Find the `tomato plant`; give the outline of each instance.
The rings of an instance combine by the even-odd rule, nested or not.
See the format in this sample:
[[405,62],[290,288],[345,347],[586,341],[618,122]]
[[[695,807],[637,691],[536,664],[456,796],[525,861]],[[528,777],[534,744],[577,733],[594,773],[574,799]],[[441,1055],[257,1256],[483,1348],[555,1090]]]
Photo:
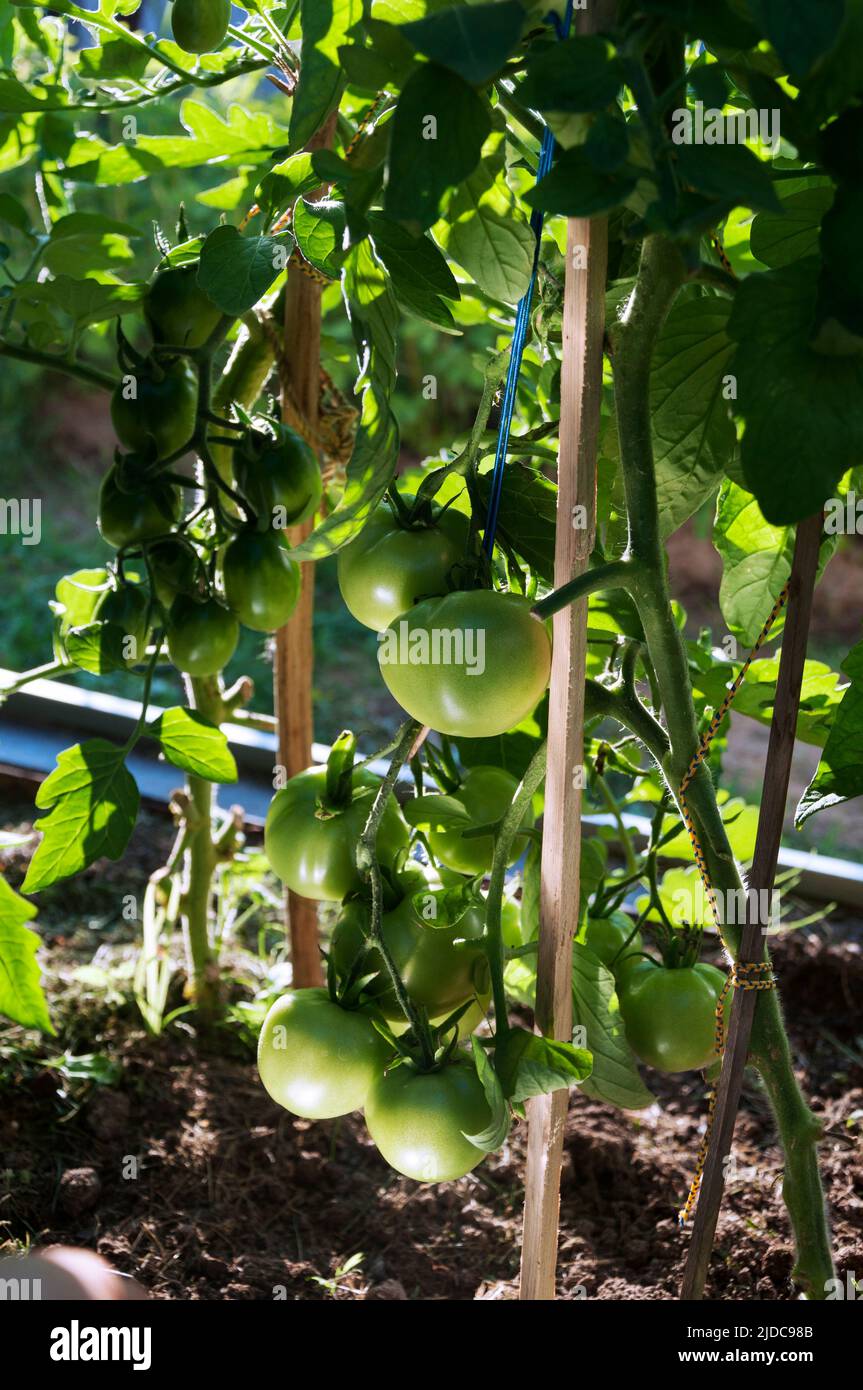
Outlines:
[[168,457],[190,443],[195,427],[198,388],[196,372],[185,357],[152,361],[129,381],[122,382],[116,387],[111,400],[111,418],[118,438],[125,447],[146,456],[152,449],[158,458]]
[[392,695],[412,717],[444,734],[472,738],[489,737],[505,732],[534,710],[548,683],[551,661],[551,643],[544,624],[531,615],[529,602],[518,596],[487,590],[459,591],[417,604],[388,628],[378,648],[382,676]]
[[270,1008],[259,1036],[258,1067],[263,1084],[276,1103],[307,1119],[332,1119],[363,1107],[370,1090],[392,1053],[365,1013],[347,1010],[332,1002],[325,989],[302,989],[284,995]]
[[[230,849],[213,814],[212,783],[237,777],[222,727],[240,714],[249,683],[226,688],[218,671],[234,652],[239,623],[265,634],[283,627],[315,562],[336,555],[345,606],[378,636],[378,670],[368,664],[409,717],[368,770],[346,745],[275,792],[265,851],[290,888],[313,899],[352,900],[377,971],[318,1003],[366,1028],[364,1009],[384,1000],[406,1060],[373,1080],[369,1121],[382,1150],[401,1171],[455,1177],[504,1142],[510,1115],[531,1097],[572,1085],[629,1110],[652,1103],[620,1024],[620,1009],[639,1057],[673,1070],[703,1064],[715,977],[701,955],[714,927],[732,961],[741,946],[741,867],[752,859],[753,812],[722,785],[725,691],[738,690],[731,717],[770,723],[776,706],[777,658],[743,661],[785,592],[800,523],[841,508],[860,488],[863,291],[859,273],[859,4],[830,0],[804,26],[795,5],[620,3],[597,34],[548,22],[540,6],[433,5],[252,7],[237,25],[224,1],[174,0],[171,45],[122,25],[109,4],[74,20],[37,5],[18,7],[4,35],[0,156],[4,173],[0,354],[34,372],[63,371],[108,399],[120,448],[103,484],[97,527],[116,552],[104,567],[61,576],[46,624],[50,674],[75,679],[117,669],[117,633],[147,649],[130,674],[143,711],[127,743],[93,739],[65,750],[40,793],[42,838],[24,884],[29,895],[126,849],[141,800],[126,759],[145,738],[188,777],[176,854],[148,894],[147,936],[183,924],[193,1000],[203,1018],[219,1014],[211,886]],[[533,820],[569,714],[547,699],[554,622],[570,657],[564,610],[586,611],[585,724],[583,760],[560,771],[601,825],[579,845],[576,822],[554,826],[581,856],[580,900],[566,905],[587,933],[572,955],[572,1003],[593,1055],[513,1024],[506,991],[532,1005],[541,913],[551,912]],[[817,1160],[818,1129],[794,1075],[777,989],[759,993],[749,1056],[777,1118],[800,1289],[821,1298],[833,1270]],[[861,646],[835,671],[810,661],[796,733],[818,764],[796,812],[800,824],[861,794]],[[491,979],[494,1031],[454,1062],[457,1025],[425,1011],[465,999],[464,966],[481,935],[447,941],[468,912],[430,928],[391,898],[407,855],[436,859],[443,894],[464,892],[463,875],[486,875],[481,940]],[[564,252],[568,231],[589,222],[591,307],[602,331],[585,372],[600,464],[595,512],[557,483],[562,388],[577,376],[564,320],[566,284],[586,267]],[[722,573],[713,629],[697,639],[672,589],[665,543],[713,510],[712,541]],[[177,168],[209,172],[152,255],[125,185],[174,180]],[[444,414],[446,363],[401,340],[407,318],[463,347],[477,410]],[[406,368],[417,410],[438,399],[445,438],[429,413],[402,446],[397,364]],[[321,300],[305,337],[282,332],[301,277]],[[183,676],[183,702],[149,718],[152,680]],[[508,867],[521,857],[517,924],[503,907]],[[151,111],[160,118],[130,141],[120,121]],[[281,73],[277,100],[259,105],[259,77]],[[439,977],[418,973],[426,949],[447,957]],[[45,663],[8,681],[8,697],[45,673]],[[276,393],[301,434],[270,421]],[[295,547],[276,532],[315,519]],[[306,403],[292,399],[296,375],[315,385]],[[323,322],[324,360],[290,361],[312,351]],[[823,535],[820,570],[836,549],[836,535]],[[674,916],[683,861],[685,913]]]
[[[424,919],[422,908],[436,907],[436,896],[424,889],[415,896],[409,892],[382,918],[381,931],[385,944],[414,1005],[424,1008],[432,1020],[442,1021],[469,999],[489,1000],[488,963],[482,941],[485,917],[481,902],[468,908],[451,927],[438,920],[437,912]],[[367,926],[362,909],[348,903],[333,932],[332,949],[335,966],[344,975],[353,967],[365,974],[376,970],[378,977],[367,991],[389,1021],[400,1021],[403,1016],[379,949],[373,946],[361,956],[367,937]]]
[[262,526],[271,527],[277,523],[282,527],[296,525],[304,521],[316,511],[322,497],[322,480],[319,462],[310,446],[291,429],[278,423],[260,420],[245,435],[233,452],[233,469],[238,488],[259,516]]
[[[293,778],[275,795],[266,820],[265,848],[272,867],[294,893],[317,900],[338,901],[362,886],[356,855],[358,837],[368,816],[381,779],[363,768],[352,774],[350,786],[341,796],[327,798],[327,767],[313,767]],[[394,799],[389,797],[384,810],[378,846],[381,863],[392,868],[407,845],[408,832]]]
[[[468,520],[461,512],[430,507],[428,521],[411,523],[409,510],[406,519],[386,504],[381,504],[364,527],[358,538],[340,550],[338,558],[338,583],[345,605],[358,621],[377,632],[382,632],[395,620],[423,599],[446,592],[455,568],[465,560],[468,536]],[[406,496],[399,504],[405,512],[414,499]]]
[[675,1072],[708,1067],[716,1058],[715,1033],[715,1014],[718,995],[725,981],[721,972],[706,964],[674,969],[648,965],[629,979],[621,1000],[621,1006],[629,1042],[642,1060],[662,1071]]
[[399,1066],[375,1077],[366,1097],[365,1114],[370,1134],[385,1160],[397,1171],[420,1182],[453,1181],[471,1171],[483,1159],[483,1152],[466,1138],[465,1134],[478,1134],[488,1126],[491,1113],[482,1085],[472,1064],[466,1060],[458,1059],[438,1069],[426,1072],[414,1070],[410,1065]]
[[300,587],[299,570],[282,545],[277,534],[271,530],[265,533],[249,530],[236,535],[229,541],[221,557],[221,576],[226,602],[244,625],[257,631],[272,632],[286,623],[297,603]]

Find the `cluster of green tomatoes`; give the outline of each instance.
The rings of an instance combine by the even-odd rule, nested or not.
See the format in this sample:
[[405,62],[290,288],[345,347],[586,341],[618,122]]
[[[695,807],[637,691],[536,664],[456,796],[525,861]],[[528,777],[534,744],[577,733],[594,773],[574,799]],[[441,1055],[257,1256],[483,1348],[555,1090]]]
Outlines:
[[[195,678],[215,675],[229,663],[237,646],[241,624],[259,633],[272,633],[286,622],[296,606],[300,588],[299,568],[288,554],[282,530],[306,519],[319,506],[323,489],[319,464],[311,447],[293,431],[269,416],[227,420],[211,415],[202,392],[200,352],[219,330],[223,317],[196,283],[197,264],[163,265],[150,283],[143,308],[153,346],[145,357],[122,338],[118,355],[123,374],[111,398],[111,417],[121,447],[101,486],[98,514],[99,532],[118,551],[115,586],[104,593],[93,616],[133,637],[138,661],[155,626],[163,629],[170,658],[179,670]],[[201,457],[201,475],[193,480],[174,471],[173,464],[192,451]],[[228,446],[229,467],[217,467],[210,442],[215,436]],[[142,559],[149,583],[143,585],[133,563]],[[186,507],[186,489],[194,494],[192,508]]]

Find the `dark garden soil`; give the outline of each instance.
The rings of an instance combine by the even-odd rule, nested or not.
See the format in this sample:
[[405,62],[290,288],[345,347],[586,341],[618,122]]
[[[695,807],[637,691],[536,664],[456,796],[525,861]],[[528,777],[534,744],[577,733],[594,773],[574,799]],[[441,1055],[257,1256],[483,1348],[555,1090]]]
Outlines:
[[[165,850],[165,822],[146,814],[122,866],[101,864],[49,899],[40,917],[60,1034],[55,1047],[12,1029],[0,1033],[0,1250],[21,1242],[78,1244],[97,1250],[158,1298],[210,1300],[294,1299],[493,1299],[514,1297],[517,1276],[526,1129],[518,1126],[506,1149],[459,1183],[427,1188],[392,1174],[371,1144],[360,1118],[315,1124],[293,1119],[274,1105],[260,1086],[247,1043],[228,1031],[202,1051],[182,1022],[158,1040],[143,1033],[134,1010],[109,1001],[84,1013],[58,989],[64,959],[90,960],[120,891],[133,891]],[[704,1122],[704,1089],[699,1077],[648,1077],[659,1102],[647,1111],[628,1115],[575,1095],[568,1121],[561,1212],[560,1295],[564,1298],[651,1299],[676,1297],[686,1243],[675,1222]],[[835,917],[827,926],[803,929],[777,941],[775,953],[800,1078],[827,1130],[822,1154],[839,1270],[863,1272],[863,1029],[863,926]],[[765,1101],[750,1083],[741,1114],[708,1290],[713,1299],[792,1300],[790,1240],[780,1193],[779,1158]],[[65,1050],[103,1053],[120,1066],[113,1085],[66,1082],[42,1061]],[[4,868],[15,883],[24,863],[13,857]],[[360,1252],[363,1259],[346,1275],[337,1271]]]

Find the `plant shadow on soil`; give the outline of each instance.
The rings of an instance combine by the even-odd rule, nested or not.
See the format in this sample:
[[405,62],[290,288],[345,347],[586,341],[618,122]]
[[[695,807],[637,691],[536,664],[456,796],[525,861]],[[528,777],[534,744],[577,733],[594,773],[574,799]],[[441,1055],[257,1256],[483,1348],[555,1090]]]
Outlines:
[[[158,1298],[204,1300],[336,1299],[496,1299],[516,1296],[526,1131],[519,1123],[506,1148],[458,1183],[427,1188],[393,1174],[372,1146],[360,1116],[326,1124],[297,1120],[275,1107],[260,1085],[250,1050],[229,1033],[223,1047],[200,1050],[182,1023],[156,1040],[143,1032],[133,1009],[102,1006],[48,1042],[11,1028],[0,1031],[0,1251],[26,1243],[72,1243],[96,1250]],[[563,1299],[665,1299],[677,1297],[687,1238],[676,1222],[704,1121],[706,1092],[699,1076],[664,1078],[646,1073],[659,1104],[628,1115],[574,1094],[565,1140],[558,1292]],[[846,918],[784,936],[774,950],[800,1076],[828,1132],[821,1152],[840,1272],[863,1272],[863,1042],[859,1022],[863,1000],[863,926]],[[752,1082],[747,1085],[707,1291],[712,1299],[792,1300],[790,1238],[782,1200],[779,1157],[766,1104]],[[122,866],[100,866],[81,876],[75,908],[65,896],[66,923],[88,903],[89,922],[63,937],[57,898],[45,906],[41,927],[52,942],[47,964],[72,943],[81,962],[93,955],[93,893],[99,885],[116,903],[121,885],[140,883],[159,860],[166,823],[145,816]],[[117,1065],[118,1085],[73,1086],[41,1061],[64,1050],[104,1052]],[[59,969],[50,988],[60,1018]],[[14,882],[24,862],[7,865]],[[339,1275],[351,1255],[363,1260]]]

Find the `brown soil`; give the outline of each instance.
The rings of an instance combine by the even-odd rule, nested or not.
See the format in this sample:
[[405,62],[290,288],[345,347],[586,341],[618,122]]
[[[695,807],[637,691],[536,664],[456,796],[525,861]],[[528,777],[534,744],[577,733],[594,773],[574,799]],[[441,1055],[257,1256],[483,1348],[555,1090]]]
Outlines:
[[[0,1241],[65,1242],[96,1249],[161,1299],[496,1299],[513,1297],[517,1279],[526,1129],[519,1125],[506,1149],[458,1183],[426,1188],[391,1173],[372,1145],[360,1117],[320,1125],[293,1119],[270,1101],[259,1084],[252,1058],[230,1031],[211,1050],[199,1051],[184,1020],[159,1041],[143,1035],[132,1012],[107,1008],[89,1020],[87,1050],[103,1052],[121,1066],[116,1086],[66,1086],[35,1058],[48,1056],[53,1045],[28,1048],[17,1029],[0,1036]],[[673,1299],[677,1293],[687,1238],[675,1224],[704,1122],[705,1091],[698,1077],[647,1077],[659,1101],[645,1113],[624,1114],[575,1094],[568,1121],[561,1212],[560,1296],[596,1299]],[[849,921],[791,934],[777,943],[775,952],[800,1078],[828,1132],[822,1152],[839,1271],[863,1271],[863,1045],[859,1022],[863,997],[863,927]],[[708,1289],[712,1299],[791,1300],[791,1244],[780,1192],[780,1162],[764,1100],[750,1083],[744,1102]],[[91,870],[79,880],[81,919],[61,932],[60,909],[75,915],[68,898],[47,904],[43,921],[52,945],[49,961],[74,944],[85,959],[106,923],[92,907],[96,882],[115,903],[121,882],[131,891],[164,850],[165,824],[146,816],[123,866]],[[72,1023],[55,1047],[86,1050]],[[350,1256],[362,1252],[362,1263],[345,1276],[336,1273]]]

